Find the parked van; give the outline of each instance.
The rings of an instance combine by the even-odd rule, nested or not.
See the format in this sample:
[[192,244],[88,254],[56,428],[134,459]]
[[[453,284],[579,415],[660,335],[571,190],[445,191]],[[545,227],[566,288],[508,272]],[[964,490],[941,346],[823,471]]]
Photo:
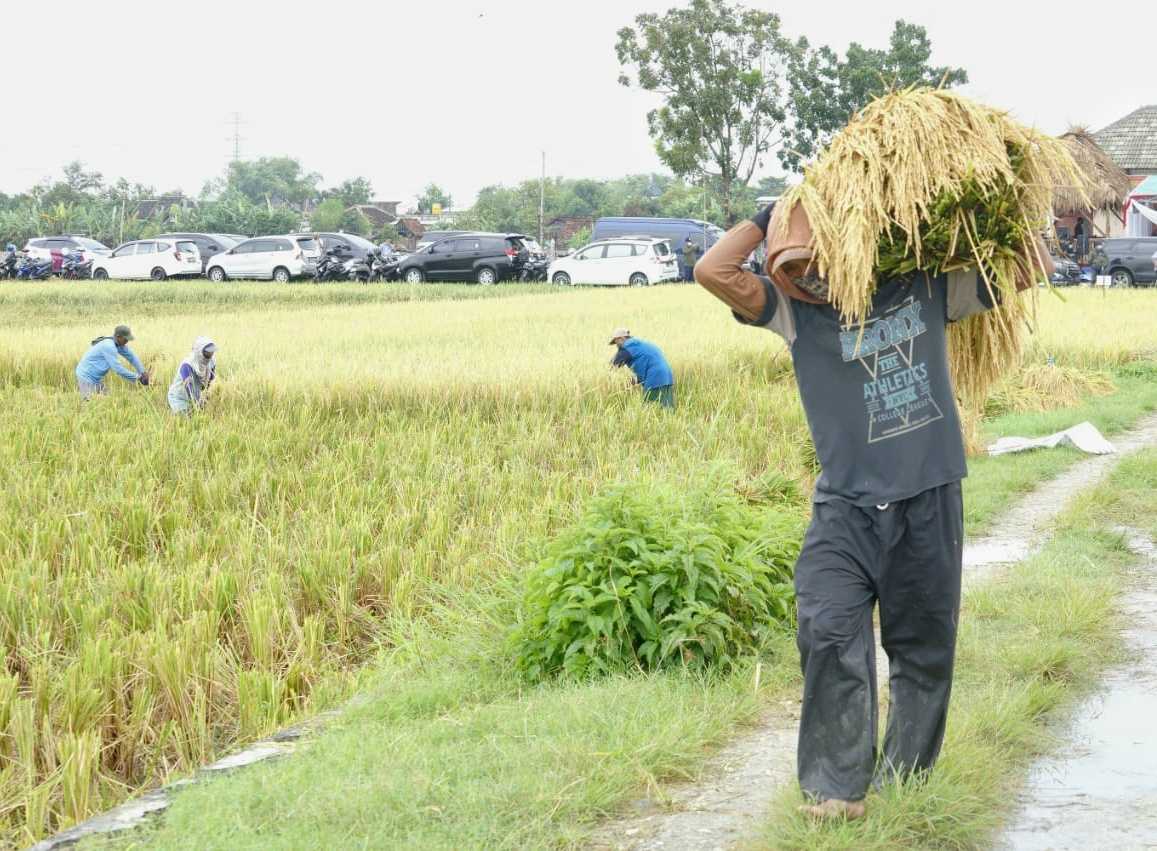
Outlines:
[[713,245],[725,233],[721,228],[701,220],[649,217],[604,217],[596,220],[590,239],[596,241],[620,237],[648,237],[667,240],[675,253],[681,251],[684,242],[689,236],[702,254]]
[[1152,285],[1157,278],[1157,266],[1153,262],[1154,255],[1157,250],[1157,238],[1153,237],[1125,237],[1105,238],[1100,246],[1107,259],[1102,272],[1111,276],[1113,287],[1128,287],[1137,284]]
[[292,278],[305,275],[306,265],[303,248],[291,235],[262,237],[247,240],[226,251],[218,254],[208,260],[208,278],[217,284],[227,279],[271,279],[280,283],[288,282]]
[[666,240],[649,237],[622,237],[604,241],[591,243],[567,257],[558,259],[549,267],[549,280],[558,285],[571,285],[575,283],[605,285],[642,286],[679,279],[679,270],[675,257]]
[[168,238],[155,238],[124,243],[109,255],[96,258],[93,264],[92,277],[98,280],[111,279],[150,279],[160,282],[171,277],[200,275],[202,268],[202,260],[198,246],[192,240]]

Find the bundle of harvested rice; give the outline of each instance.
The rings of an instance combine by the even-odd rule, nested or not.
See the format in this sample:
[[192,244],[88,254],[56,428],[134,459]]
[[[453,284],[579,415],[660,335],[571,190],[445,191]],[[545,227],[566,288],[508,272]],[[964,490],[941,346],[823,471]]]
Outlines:
[[1022,329],[1035,304],[1035,297],[1016,298],[1017,284],[1042,279],[1039,235],[1049,220],[1056,185],[1084,188],[1089,183],[1062,142],[1019,124],[1004,113],[945,90],[916,88],[884,95],[860,111],[805,174],[804,180],[784,194],[782,215],[777,215],[781,235],[786,234],[792,208],[801,204],[812,229],[811,256],[817,273],[828,280],[831,301],[849,323],[866,319],[878,280],[919,272],[933,275],[968,268],[977,269],[1000,308],[955,324],[950,335],[952,373],[957,392],[968,406],[979,407],[991,383],[1007,368],[1018,366]]
[[1091,397],[1107,395],[1115,392],[1116,386],[1109,373],[1083,370],[1075,367],[1051,364],[1031,364],[1004,379],[994,389],[985,404],[984,412],[987,417],[1012,412],[1039,412],[1074,406]]

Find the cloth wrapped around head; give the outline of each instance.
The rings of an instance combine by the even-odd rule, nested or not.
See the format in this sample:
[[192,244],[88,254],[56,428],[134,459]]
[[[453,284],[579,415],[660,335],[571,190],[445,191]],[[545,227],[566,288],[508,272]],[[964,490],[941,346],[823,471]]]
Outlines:
[[[794,206],[789,213],[785,213],[786,207],[780,204],[773,213],[767,236],[767,254],[765,273],[784,294],[792,298],[813,303],[826,303],[831,299],[827,281],[818,276],[813,255],[813,235],[806,211],[799,205]],[[780,220],[786,214],[790,218],[785,226]]]
[[202,381],[207,381],[210,374],[215,365],[215,359],[216,345],[211,338],[204,336],[198,336],[195,341],[190,354],[182,362],[190,367]]

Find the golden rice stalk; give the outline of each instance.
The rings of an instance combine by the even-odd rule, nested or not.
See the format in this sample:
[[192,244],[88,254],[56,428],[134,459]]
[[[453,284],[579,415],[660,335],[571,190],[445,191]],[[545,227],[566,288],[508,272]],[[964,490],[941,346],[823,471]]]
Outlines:
[[[846,322],[862,322],[867,316],[879,276],[909,269],[933,274],[974,267],[1001,303],[997,309],[957,324],[950,334],[952,372],[957,392],[967,402],[977,406],[1001,371],[1019,364],[1022,328],[1031,316],[1036,300],[1015,297],[1017,281],[1037,277],[1037,237],[1051,214],[1056,185],[1084,188],[1089,182],[1062,142],[1019,124],[1006,114],[946,90],[914,88],[884,95],[860,111],[805,174],[804,180],[784,195],[785,214],[801,203],[811,222],[816,270],[829,281],[832,302]],[[785,234],[790,215],[780,215],[779,222]]]
[[1042,412],[1076,405],[1092,397],[1108,395],[1117,389],[1111,376],[1107,373],[1083,370],[1075,367],[1042,363],[1029,365],[1002,381],[994,390],[985,405],[985,416],[991,416],[1011,412]]

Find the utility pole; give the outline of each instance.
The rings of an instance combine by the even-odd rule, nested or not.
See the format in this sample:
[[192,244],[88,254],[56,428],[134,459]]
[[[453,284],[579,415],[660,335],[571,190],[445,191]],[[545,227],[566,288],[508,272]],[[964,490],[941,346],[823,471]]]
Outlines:
[[544,205],[545,189],[546,163],[545,150],[542,151],[542,169],[540,183],[539,225],[538,234],[538,242],[541,247],[544,243]]
[[232,139],[232,162],[238,162],[241,158],[241,143],[243,139],[240,131],[242,120],[240,112],[232,112],[232,119],[233,130]]
[[704,169],[703,176],[703,251],[705,255],[708,248],[707,241],[707,221],[708,205],[707,174]]

